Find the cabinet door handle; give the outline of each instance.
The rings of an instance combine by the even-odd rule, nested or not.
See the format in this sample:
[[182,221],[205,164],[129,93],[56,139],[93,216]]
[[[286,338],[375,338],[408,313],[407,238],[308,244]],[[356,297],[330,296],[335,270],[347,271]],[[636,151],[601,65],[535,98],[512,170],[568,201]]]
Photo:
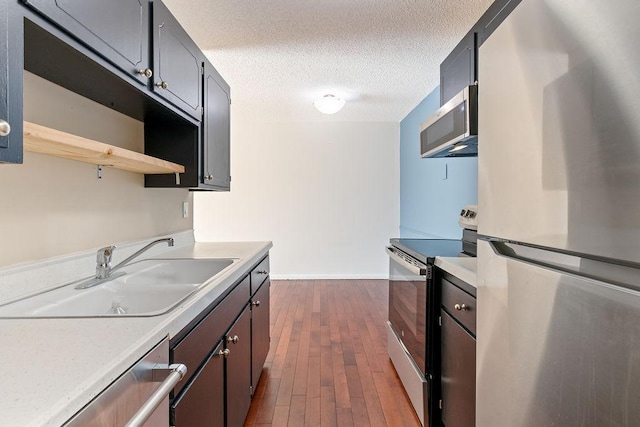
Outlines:
[[209,175],[204,176],[204,179],[207,180],[213,180],[213,176],[209,174]]
[[231,336],[227,337],[227,342],[231,343],[236,344],[238,343],[239,339],[237,335],[236,335],[232,337]]
[[225,350],[220,350],[217,354],[217,356],[221,357],[228,358],[230,354],[230,350],[228,349],[223,349]]
[[254,301],[250,304],[256,307],[260,306],[260,301],[258,300],[256,301]]
[[3,120],[0,119],[0,136],[3,137],[8,136],[10,133],[11,129],[10,125],[7,121]]
[[159,87],[163,89],[167,89],[168,87],[168,83],[166,81],[162,81],[155,84],[158,88]]
[[455,310],[461,311],[465,311],[469,309],[469,307],[464,304],[455,304],[454,306]]
[[257,273],[256,274],[262,275],[266,275],[269,273],[265,270],[260,270],[255,272]]
[[138,74],[144,76],[148,78],[151,78],[153,75],[153,73],[151,69],[147,68],[146,69],[140,70],[137,71]]

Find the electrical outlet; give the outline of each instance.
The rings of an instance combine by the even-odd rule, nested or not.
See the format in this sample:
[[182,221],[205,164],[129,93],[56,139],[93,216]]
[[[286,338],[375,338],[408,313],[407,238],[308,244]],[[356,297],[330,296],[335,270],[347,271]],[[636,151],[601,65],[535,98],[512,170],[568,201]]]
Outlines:
[[189,203],[187,202],[183,202],[182,206],[182,210],[183,218],[188,218],[189,216]]

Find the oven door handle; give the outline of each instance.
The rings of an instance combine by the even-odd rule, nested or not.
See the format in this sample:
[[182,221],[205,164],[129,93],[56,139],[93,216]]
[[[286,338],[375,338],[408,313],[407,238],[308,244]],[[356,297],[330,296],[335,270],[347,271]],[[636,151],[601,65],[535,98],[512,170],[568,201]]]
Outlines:
[[425,266],[423,268],[408,262],[405,259],[398,255],[396,253],[391,247],[386,247],[385,250],[386,252],[392,260],[399,264],[404,268],[408,270],[417,275],[423,276],[427,276],[427,267]]

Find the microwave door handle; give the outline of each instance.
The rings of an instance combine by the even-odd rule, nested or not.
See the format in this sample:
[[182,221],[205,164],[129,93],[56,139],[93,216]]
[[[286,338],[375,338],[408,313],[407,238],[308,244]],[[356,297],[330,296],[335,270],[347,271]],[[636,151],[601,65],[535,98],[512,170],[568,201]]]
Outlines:
[[399,264],[404,268],[408,270],[417,275],[423,276],[427,276],[426,265],[424,269],[408,262],[394,252],[392,248],[386,246],[385,250],[386,252],[392,260]]

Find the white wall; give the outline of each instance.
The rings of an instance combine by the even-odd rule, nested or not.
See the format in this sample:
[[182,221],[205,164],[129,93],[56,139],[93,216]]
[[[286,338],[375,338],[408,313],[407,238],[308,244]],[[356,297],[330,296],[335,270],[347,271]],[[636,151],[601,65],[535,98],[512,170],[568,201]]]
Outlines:
[[390,238],[399,234],[399,123],[310,122],[306,123],[263,123],[235,114],[232,120],[232,191],[228,193],[195,193],[194,198],[194,224],[196,240],[236,241],[241,240],[272,240],[274,244],[271,254],[272,278],[388,278],[388,261],[384,248]]
[[[102,180],[98,180],[95,165],[39,154],[25,153],[23,165],[0,165],[0,262],[0,266],[4,266],[86,250],[111,243],[137,240],[192,228],[192,218],[182,219],[182,202],[192,199],[189,192],[183,189],[145,189],[143,175],[104,167]],[[143,152],[143,124],[80,96],[25,71],[24,116],[26,120],[103,142]]]

